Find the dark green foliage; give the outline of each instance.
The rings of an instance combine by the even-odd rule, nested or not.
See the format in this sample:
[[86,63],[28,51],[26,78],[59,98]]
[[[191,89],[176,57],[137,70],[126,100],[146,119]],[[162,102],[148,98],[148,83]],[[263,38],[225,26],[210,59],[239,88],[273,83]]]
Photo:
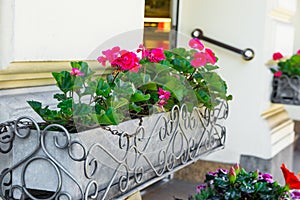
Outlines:
[[232,96],[230,95],[227,96],[227,87],[226,83],[214,70],[218,69],[218,66],[206,64],[205,66],[197,68],[193,67],[190,62],[193,57],[193,54],[197,51],[193,50],[187,50],[183,48],[177,48],[170,51],[165,51],[166,61],[161,62],[166,64],[180,73],[180,75],[184,76],[193,89],[200,105],[203,104],[206,108],[212,109],[220,103],[220,100],[232,100]]
[[[258,170],[256,171],[247,172],[242,168],[238,171],[232,168],[233,172],[223,169],[219,169],[215,172],[211,172],[207,173],[203,184],[198,187],[197,194],[189,198],[189,200],[270,200],[289,199],[289,188],[286,186],[280,186],[277,182],[272,179],[268,179],[265,177],[270,177],[270,175],[261,173]],[[229,180],[234,176],[234,182]]]
[[300,55],[298,54],[296,54],[294,55],[288,59],[280,61],[278,63],[276,68],[272,68],[270,69],[272,73],[276,73],[277,71],[281,71],[282,73],[282,75],[287,75],[288,77],[297,76],[295,75],[300,76]]

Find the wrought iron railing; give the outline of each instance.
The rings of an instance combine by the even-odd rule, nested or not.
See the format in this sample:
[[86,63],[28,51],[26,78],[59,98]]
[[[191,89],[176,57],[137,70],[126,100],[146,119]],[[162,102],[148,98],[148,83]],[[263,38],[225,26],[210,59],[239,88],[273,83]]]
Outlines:
[[289,77],[285,75],[280,76],[282,77],[273,77],[272,86],[271,102],[276,103],[283,104],[296,105],[300,105],[300,77],[298,76]]
[[[136,127],[125,124],[118,126],[111,126],[110,129],[117,130],[115,135],[106,128],[98,128],[80,133],[70,134],[63,126],[53,124],[49,125],[42,130],[37,122],[29,117],[21,117],[16,120],[0,124],[0,197],[5,199],[108,199],[123,198],[157,181],[194,162],[207,154],[224,147],[226,136],[226,130],[223,124],[228,114],[228,105],[223,102],[213,110],[195,108],[190,113],[185,105],[181,107],[175,106],[170,113],[162,113],[143,119],[143,125]],[[61,131],[49,131],[54,128]]]

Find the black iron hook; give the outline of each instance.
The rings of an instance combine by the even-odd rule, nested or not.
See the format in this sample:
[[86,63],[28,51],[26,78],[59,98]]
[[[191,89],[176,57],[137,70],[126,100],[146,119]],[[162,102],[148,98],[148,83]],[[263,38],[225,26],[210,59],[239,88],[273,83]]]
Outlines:
[[253,59],[255,54],[253,50],[249,48],[247,48],[243,50],[237,48],[215,40],[204,36],[203,31],[200,29],[194,29],[196,30],[192,31],[191,36],[194,38],[202,39],[203,40],[216,45],[224,48],[239,54],[241,54],[243,59],[247,61],[251,60]]

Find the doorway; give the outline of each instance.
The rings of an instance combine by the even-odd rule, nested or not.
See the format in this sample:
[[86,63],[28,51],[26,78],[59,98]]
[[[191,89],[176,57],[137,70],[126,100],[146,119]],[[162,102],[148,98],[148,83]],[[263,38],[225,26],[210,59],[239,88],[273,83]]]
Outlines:
[[177,33],[178,12],[178,8],[179,0],[145,0],[145,4],[144,27],[144,43],[147,48],[155,48],[160,47],[166,49],[170,49],[176,47]]

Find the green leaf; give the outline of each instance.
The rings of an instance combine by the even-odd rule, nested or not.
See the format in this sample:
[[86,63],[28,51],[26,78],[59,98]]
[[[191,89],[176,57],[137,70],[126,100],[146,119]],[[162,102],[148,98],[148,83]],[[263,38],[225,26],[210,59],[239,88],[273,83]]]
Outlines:
[[33,110],[37,112],[39,115],[39,113],[42,108],[42,103],[40,102],[35,101],[31,100],[33,101],[27,101],[27,103],[31,106]]
[[67,99],[67,96],[64,94],[54,94],[53,98],[59,100],[57,101],[62,101]]
[[109,84],[105,82],[102,78],[100,78],[97,80],[96,93],[99,97],[100,96],[108,97],[109,96],[111,92],[111,88]]
[[84,96],[82,95],[93,95],[96,91],[97,85],[96,81],[88,81],[87,87],[86,85],[84,92],[80,95]]
[[102,125],[112,125],[113,124],[110,119],[107,115],[108,114],[103,114],[101,115],[97,115],[98,123]]
[[113,107],[115,110],[121,107],[125,106],[130,102],[128,100],[124,98],[121,98],[116,101],[113,101]]
[[174,48],[172,51],[173,53],[179,55],[184,56],[186,52],[185,48]]
[[69,98],[69,99],[64,100],[57,105],[57,107],[61,109],[62,114],[66,115],[66,117],[71,117],[73,114],[73,99]]
[[129,105],[129,109],[136,112],[137,113],[141,112],[142,111],[142,107],[135,104],[136,103],[132,103]]
[[98,118],[98,122],[103,125],[117,125],[119,122],[118,116],[115,112],[115,111],[111,106],[106,112],[106,113],[101,115],[96,118]]
[[71,91],[74,85],[74,79],[71,75],[70,72],[64,71],[60,72],[52,72],[52,74],[56,81],[56,83],[59,88],[62,92],[66,94],[67,92]]
[[209,70],[207,71],[212,71],[217,69],[220,68],[216,65],[205,65],[205,67],[204,65],[205,69]]
[[43,108],[42,107],[42,103],[35,101],[27,101],[29,105],[33,108],[34,111],[42,117],[42,119],[49,122],[57,120],[64,120],[64,118],[60,115],[59,114],[56,110],[50,110],[47,106]]
[[112,74],[108,74],[110,75],[107,75],[106,79],[108,83],[111,87],[114,87],[115,85],[114,81],[113,83],[114,79],[114,76]]
[[151,83],[148,83],[142,86],[142,88],[146,90],[150,90],[157,91],[157,84],[153,82],[149,82]]
[[110,107],[110,109],[109,107],[106,113],[106,114],[109,118],[111,121],[113,125],[115,125],[119,124],[119,121],[118,116],[115,111],[114,108]]
[[233,100],[233,96],[232,95],[228,95],[226,99],[227,101],[232,100]]
[[138,90],[131,96],[130,101],[131,102],[139,102],[149,100],[151,96],[149,95],[151,94],[144,94],[140,91]]
[[77,103],[73,105],[74,115],[76,116],[80,116],[91,115],[89,114],[93,113],[93,107],[90,106],[90,105],[83,103]]

